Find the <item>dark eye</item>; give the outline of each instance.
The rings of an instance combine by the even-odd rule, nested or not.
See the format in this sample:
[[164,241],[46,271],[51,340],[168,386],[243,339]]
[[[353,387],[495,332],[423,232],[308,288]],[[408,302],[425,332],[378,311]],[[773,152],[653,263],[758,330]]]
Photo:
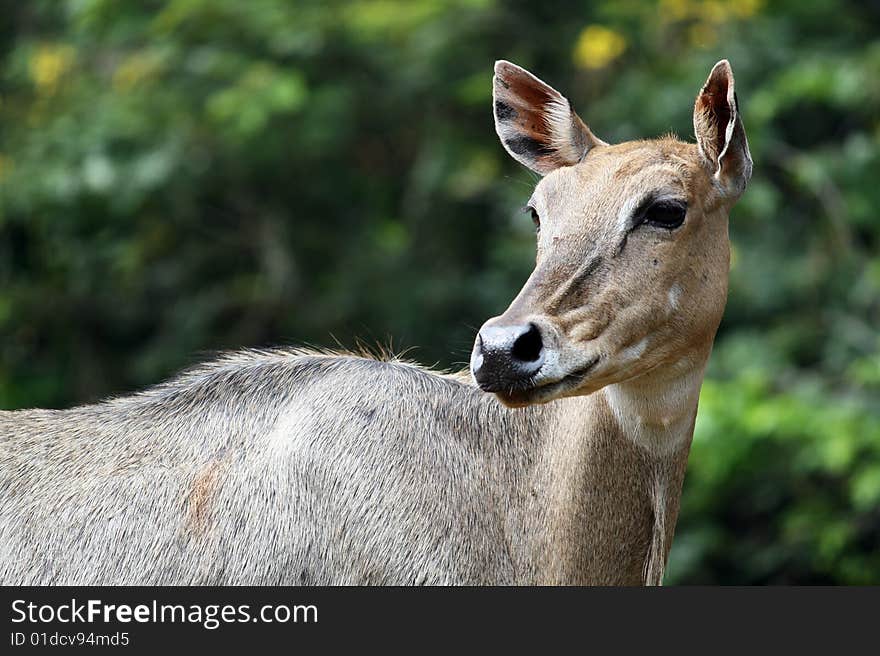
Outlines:
[[534,207],[528,206],[523,208],[523,211],[530,213],[533,222],[535,226],[536,232],[540,231],[540,217],[537,211]]
[[687,209],[686,203],[680,200],[660,200],[652,203],[645,209],[640,222],[646,224],[656,227],[671,230],[680,226],[684,221]]

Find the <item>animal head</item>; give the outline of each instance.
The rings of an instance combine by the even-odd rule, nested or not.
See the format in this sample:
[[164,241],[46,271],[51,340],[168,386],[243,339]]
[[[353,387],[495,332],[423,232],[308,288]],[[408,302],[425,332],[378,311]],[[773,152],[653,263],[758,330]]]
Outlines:
[[751,178],[752,160],[737,104],[731,67],[725,59],[716,64],[696,98],[693,115],[696,143],[686,143],[670,137],[611,145],[595,136],[562,94],[520,67],[504,60],[496,63],[493,84],[495,127],[504,147],[513,158],[542,176],[526,205],[537,228],[537,257],[534,271],[505,313],[484,323],[477,336],[471,358],[471,371],[478,385],[512,407],[544,402],[565,396],[586,394],[683,359],[707,357],[726,303],[729,256],[727,214]]

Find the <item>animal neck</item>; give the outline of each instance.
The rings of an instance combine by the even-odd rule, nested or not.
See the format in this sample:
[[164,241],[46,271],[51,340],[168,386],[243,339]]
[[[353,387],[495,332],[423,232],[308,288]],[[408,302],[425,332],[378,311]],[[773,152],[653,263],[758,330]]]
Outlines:
[[660,584],[676,522],[686,463],[692,437],[706,356],[685,359],[626,382],[612,385],[592,395],[563,399],[552,404],[547,433],[533,473],[534,495],[542,507],[536,514],[545,527],[534,527],[544,540],[540,547],[544,555],[537,577],[542,582],[586,584]]

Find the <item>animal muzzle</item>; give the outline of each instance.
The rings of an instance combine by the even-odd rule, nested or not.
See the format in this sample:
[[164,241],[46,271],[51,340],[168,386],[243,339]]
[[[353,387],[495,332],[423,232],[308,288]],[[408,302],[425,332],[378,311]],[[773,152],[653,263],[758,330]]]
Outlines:
[[471,358],[471,371],[477,383],[482,390],[489,392],[503,392],[526,389],[533,386],[535,377],[544,364],[546,355],[545,342],[541,329],[534,323],[510,325],[491,325],[487,323],[478,333]]

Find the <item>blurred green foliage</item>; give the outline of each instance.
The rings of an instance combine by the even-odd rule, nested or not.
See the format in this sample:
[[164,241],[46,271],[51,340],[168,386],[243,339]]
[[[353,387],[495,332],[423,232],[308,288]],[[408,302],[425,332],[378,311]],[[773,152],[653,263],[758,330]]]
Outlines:
[[612,142],[673,131],[690,139],[692,100],[716,59],[731,58],[755,165],[753,183],[731,217],[733,252],[730,299],[704,389],[668,583],[880,583],[880,83],[880,6],[875,2],[724,0],[537,2],[489,0],[328,1],[148,0],[135,3],[100,0],[0,0],[0,387],[0,407],[65,406],[152,384],[211,350],[285,343],[352,344],[355,337],[419,346],[411,355],[424,362],[456,367],[466,362],[475,327],[504,308],[532,269],[531,223],[517,212],[535,180],[505,155],[493,132],[490,107],[492,62],[501,57],[525,65],[565,92],[598,135]]

